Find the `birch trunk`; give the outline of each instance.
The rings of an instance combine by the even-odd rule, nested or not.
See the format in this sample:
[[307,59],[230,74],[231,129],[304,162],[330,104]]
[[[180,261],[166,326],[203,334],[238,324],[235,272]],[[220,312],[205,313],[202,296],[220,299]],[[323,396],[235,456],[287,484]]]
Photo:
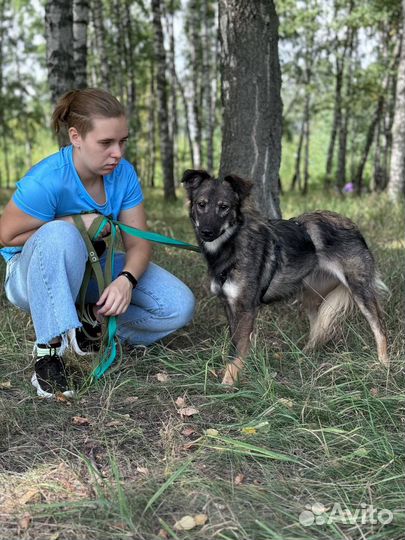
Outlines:
[[253,180],[256,200],[263,214],[273,219],[281,216],[279,201],[279,172],[281,157],[282,115],[282,103],[280,94],[281,80],[278,52],[278,17],[272,0],[220,0],[220,33],[222,45],[221,66],[222,76],[223,126],[222,148],[220,172],[221,177],[233,173]]
[[[63,0],[48,0],[45,5],[45,13],[47,56],[48,80],[51,93],[51,98],[53,105],[65,93],[74,88],[74,75],[73,52],[72,46],[73,40],[73,13],[72,2],[67,2]],[[67,132],[61,131],[58,136],[59,146],[63,146],[69,143]]]
[[166,60],[161,19],[161,9],[160,0],[152,0],[153,23],[154,31],[154,47],[157,71],[156,76],[156,81],[158,100],[158,112],[160,140],[160,151],[162,166],[164,190],[164,196],[165,200],[175,200],[176,198],[174,183],[173,164],[173,146],[169,131],[168,107],[167,92],[166,69]]
[[87,33],[89,18],[89,0],[73,0],[73,48],[74,64],[75,86],[77,88],[87,88]]
[[[395,111],[392,129],[392,149],[390,171],[390,176],[388,186],[388,194],[391,200],[396,202],[403,198],[405,191],[405,47],[404,38],[402,38],[402,43],[398,71],[396,87],[396,94]],[[405,36],[405,0],[402,0],[402,36]]]

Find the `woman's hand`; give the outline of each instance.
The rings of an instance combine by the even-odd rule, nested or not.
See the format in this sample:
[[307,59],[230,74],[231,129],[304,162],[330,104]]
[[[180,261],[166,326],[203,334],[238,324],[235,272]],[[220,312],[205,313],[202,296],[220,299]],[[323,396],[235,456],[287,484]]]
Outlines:
[[131,300],[133,287],[129,280],[124,276],[119,276],[105,289],[96,304],[96,315],[107,316],[117,316],[126,312]]

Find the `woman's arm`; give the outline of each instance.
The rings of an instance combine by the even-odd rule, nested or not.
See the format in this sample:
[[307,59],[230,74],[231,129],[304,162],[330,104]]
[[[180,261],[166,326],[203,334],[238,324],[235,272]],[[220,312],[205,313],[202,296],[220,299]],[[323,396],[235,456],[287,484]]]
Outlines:
[[7,204],[0,219],[0,242],[5,245],[11,247],[24,245],[33,233],[46,222],[33,217],[19,209],[12,199]]
[[[43,225],[48,222],[31,216],[18,208],[11,198],[5,208],[3,214],[0,218],[0,241],[3,245],[11,247],[24,245],[27,240]],[[100,215],[96,213],[82,214],[83,223],[88,231],[94,219]],[[56,218],[74,224],[74,219],[70,216]],[[109,232],[106,227],[104,234]]]
[[[97,304],[100,308],[98,311],[101,315],[112,316],[120,315],[126,311],[131,300],[132,290],[132,286],[129,280],[124,276],[120,276],[113,281],[103,292]],[[138,280],[146,269],[151,257],[151,246],[149,242],[127,234],[123,233],[123,240],[126,253],[126,263],[123,270],[130,272]],[[146,230],[146,217],[143,205],[142,203],[134,208],[120,212],[119,221],[129,226],[137,228],[142,230]]]

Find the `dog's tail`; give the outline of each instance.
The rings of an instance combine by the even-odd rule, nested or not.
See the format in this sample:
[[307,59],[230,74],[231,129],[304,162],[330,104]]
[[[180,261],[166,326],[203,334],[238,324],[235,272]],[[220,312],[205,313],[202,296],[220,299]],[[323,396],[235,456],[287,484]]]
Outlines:
[[311,320],[311,327],[309,339],[306,348],[310,350],[329,341],[335,334],[339,326],[340,321],[349,313],[353,306],[353,300],[350,291],[344,285],[340,284],[327,294],[319,306],[317,314],[315,318]]

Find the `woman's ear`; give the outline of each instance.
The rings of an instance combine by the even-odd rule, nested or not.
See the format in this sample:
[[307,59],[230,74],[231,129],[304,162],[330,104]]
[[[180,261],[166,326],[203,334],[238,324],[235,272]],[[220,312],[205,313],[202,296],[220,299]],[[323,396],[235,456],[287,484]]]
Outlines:
[[82,137],[81,136],[75,127],[70,127],[68,131],[69,138],[72,145],[77,148],[81,148],[80,147],[82,141]]

